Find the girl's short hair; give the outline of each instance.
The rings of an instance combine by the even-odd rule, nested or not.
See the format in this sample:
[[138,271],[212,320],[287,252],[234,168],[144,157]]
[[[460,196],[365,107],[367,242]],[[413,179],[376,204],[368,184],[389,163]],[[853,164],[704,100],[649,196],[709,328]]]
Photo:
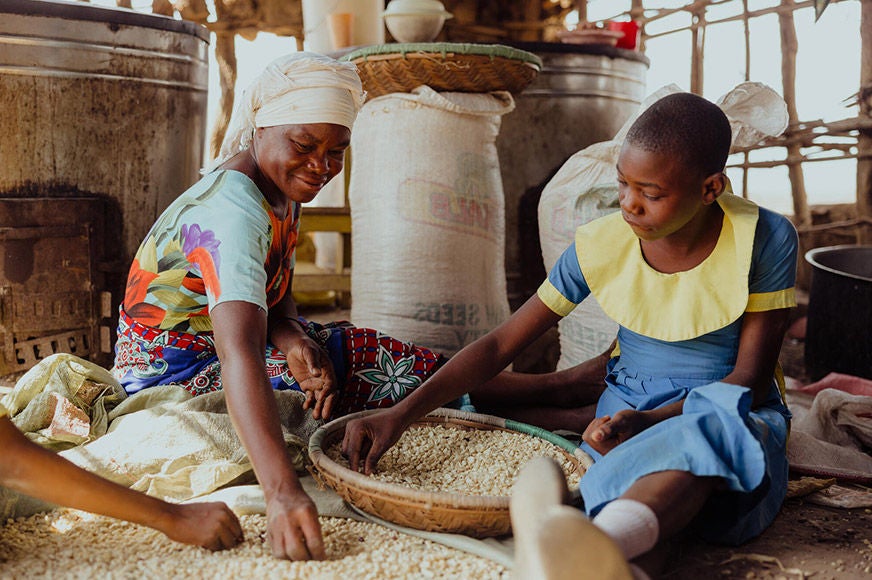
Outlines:
[[699,171],[707,176],[724,170],[730,147],[732,134],[729,120],[718,106],[703,98],[691,93],[675,93],[658,100],[639,116],[629,130],[625,142],[648,151],[673,155],[681,158],[688,168]]

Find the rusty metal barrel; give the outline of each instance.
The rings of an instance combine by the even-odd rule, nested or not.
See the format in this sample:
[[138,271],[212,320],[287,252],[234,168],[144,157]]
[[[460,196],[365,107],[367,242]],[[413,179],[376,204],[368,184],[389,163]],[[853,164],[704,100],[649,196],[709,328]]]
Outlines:
[[25,370],[50,353],[65,352],[109,363],[117,306],[123,294],[127,269],[142,239],[163,209],[197,179],[203,163],[207,117],[208,60],[208,31],[199,25],[160,16],[78,2],[3,0],[0,4],[0,375]]
[[208,31],[198,25],[165,17],[82,3],[22,0],[6,0],[0,4],[0,197],[56,197],[94,195],[111,199],[119,213],[121,232],[117,260],[128,262],[156,217],[175,197],[195,181],[203,161],[207,115],[208,60]]
[[506,206],[506,262],[508,293],[513,309],[534,292],[542,280],[541,251],[539,247],[536,208],[541,191],[553,175],[570,156],[591,144],[611,139],[640,104],[646,93],[645,78],[649,64],[648,58],[638,52],[601,45],[578,45],[559,43],[513,43],[515,47],[534,53],[542,59],[543,66],[538,76],[516,99],[516,111],[504,117],[497,142]]

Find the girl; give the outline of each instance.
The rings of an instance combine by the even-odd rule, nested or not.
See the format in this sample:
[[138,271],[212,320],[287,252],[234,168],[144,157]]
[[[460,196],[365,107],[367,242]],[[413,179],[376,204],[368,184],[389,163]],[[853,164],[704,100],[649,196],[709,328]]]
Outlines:
[[[759,534],[774,519],[786,492],[787,465],[785,447],[789,418],[779,387],[777,360],[794,294],[797,242],[796,231],[787,219],[731,194],[724,171],[731,140],[730,124],[720,108],[698,96],[681,92],[659,100],[639,117],[628,133],[618,161],[620,211],[583,226],[538,291],[509,320],[456,355],[422,387],[392,409],[348,423],[342,449],[354,467],[372,473],[378,459],[412,421],[460,393],[477,389],[512,361],[513,357],[591,293],[621,328],[594,419],[584,430],[584,446],[596,461],[580,483],[586,512],[616,550],[592,549],[586,562],[606,558],[608,566],[589,568],[589,578],[627,574],[627,563],[693,522],[708,539],[739,544]],[[543,551],[563,549],[565,544],[537,540],[537,530],[546,530],[543,503],[560,503],[562,495],[545,472],[539,475],[513,498],[520,578],[584,574],[569,557],[541,557]],[[543,560],[565,568],[555,570],[542,569]],[[573,551],[603,543],[573,543]],[[619,553],[620,563],[608,559]]]

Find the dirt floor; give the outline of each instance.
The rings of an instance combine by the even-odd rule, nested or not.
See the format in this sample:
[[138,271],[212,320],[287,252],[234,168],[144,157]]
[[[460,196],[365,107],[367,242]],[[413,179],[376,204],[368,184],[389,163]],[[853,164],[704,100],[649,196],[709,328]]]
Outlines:
[[[760,538],[740,547],[713,546],[694,539],[686,539],[676,543],[666,561],[663,578],[679,580],[696,580],[701,578],[750,579],[810,579],[817,580],[872,578],[872,508],[844,509],[814,505],[805,498],[788,499],[775,522]],[[802,340],[787,336],[783,346],[781,360],[786,375],[804,383],[808,381],[804,371]],[[316,321],[350,319],[348,310],[322,310],[305,313]],[[524,353],[527,360],[557,360],[546,344],[540,352]],[[0,386],[12,387],[19,375],[0,377]],[[839,481],[839,485],[872,491],[868,488]]]
[[801,499],[789,499],[772,526],[759,538],[740,547],[730,548],[710,545],[690,540],[677,547],[671,556],[663,577],[668,579],[695,580],[702,578],[781,579],[800,579],[809,578],[817,580],[872,578],[872,510],[864,508],[847,510],[809,504]]

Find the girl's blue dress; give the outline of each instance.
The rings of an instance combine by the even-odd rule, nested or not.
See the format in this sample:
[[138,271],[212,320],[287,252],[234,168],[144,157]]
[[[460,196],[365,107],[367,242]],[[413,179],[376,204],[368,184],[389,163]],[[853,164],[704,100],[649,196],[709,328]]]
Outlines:
[[619,323],[617,356],[611,358],[606,390],[598,402],[597,416],[611,415],[623,409],[650,410],[685,398],[682,414],[665,420],[617,446],[604,457],[583,443],[596,462],[582,478],[580,487],[588,514],[595,515],[604,505],[622,495],[638,478],[660,471],[677,470],[723,478],[724,490],[713,494],[696,521],[698,531],[710,540],[738,544],[757,536],[774,520],[786,493],[787,473],[786,444],[790,415],[784,403],[780,369],[773,378],[769,399],[763,405],[751,410],[752,392],[747,388],[720,382],[735,368],[743,313],[793,307],[795,303],[794,289],[798,243],[795,229],[785,217],[757,206],[727,192],[717,200],[725,214],[720,237],[712,254],[692,270],[665,275],[646,264],[636,237],[618,212],[579,227],[574,244],[563,253],[537,294],[553,311],[564,316],[592,292],[606,313]]

